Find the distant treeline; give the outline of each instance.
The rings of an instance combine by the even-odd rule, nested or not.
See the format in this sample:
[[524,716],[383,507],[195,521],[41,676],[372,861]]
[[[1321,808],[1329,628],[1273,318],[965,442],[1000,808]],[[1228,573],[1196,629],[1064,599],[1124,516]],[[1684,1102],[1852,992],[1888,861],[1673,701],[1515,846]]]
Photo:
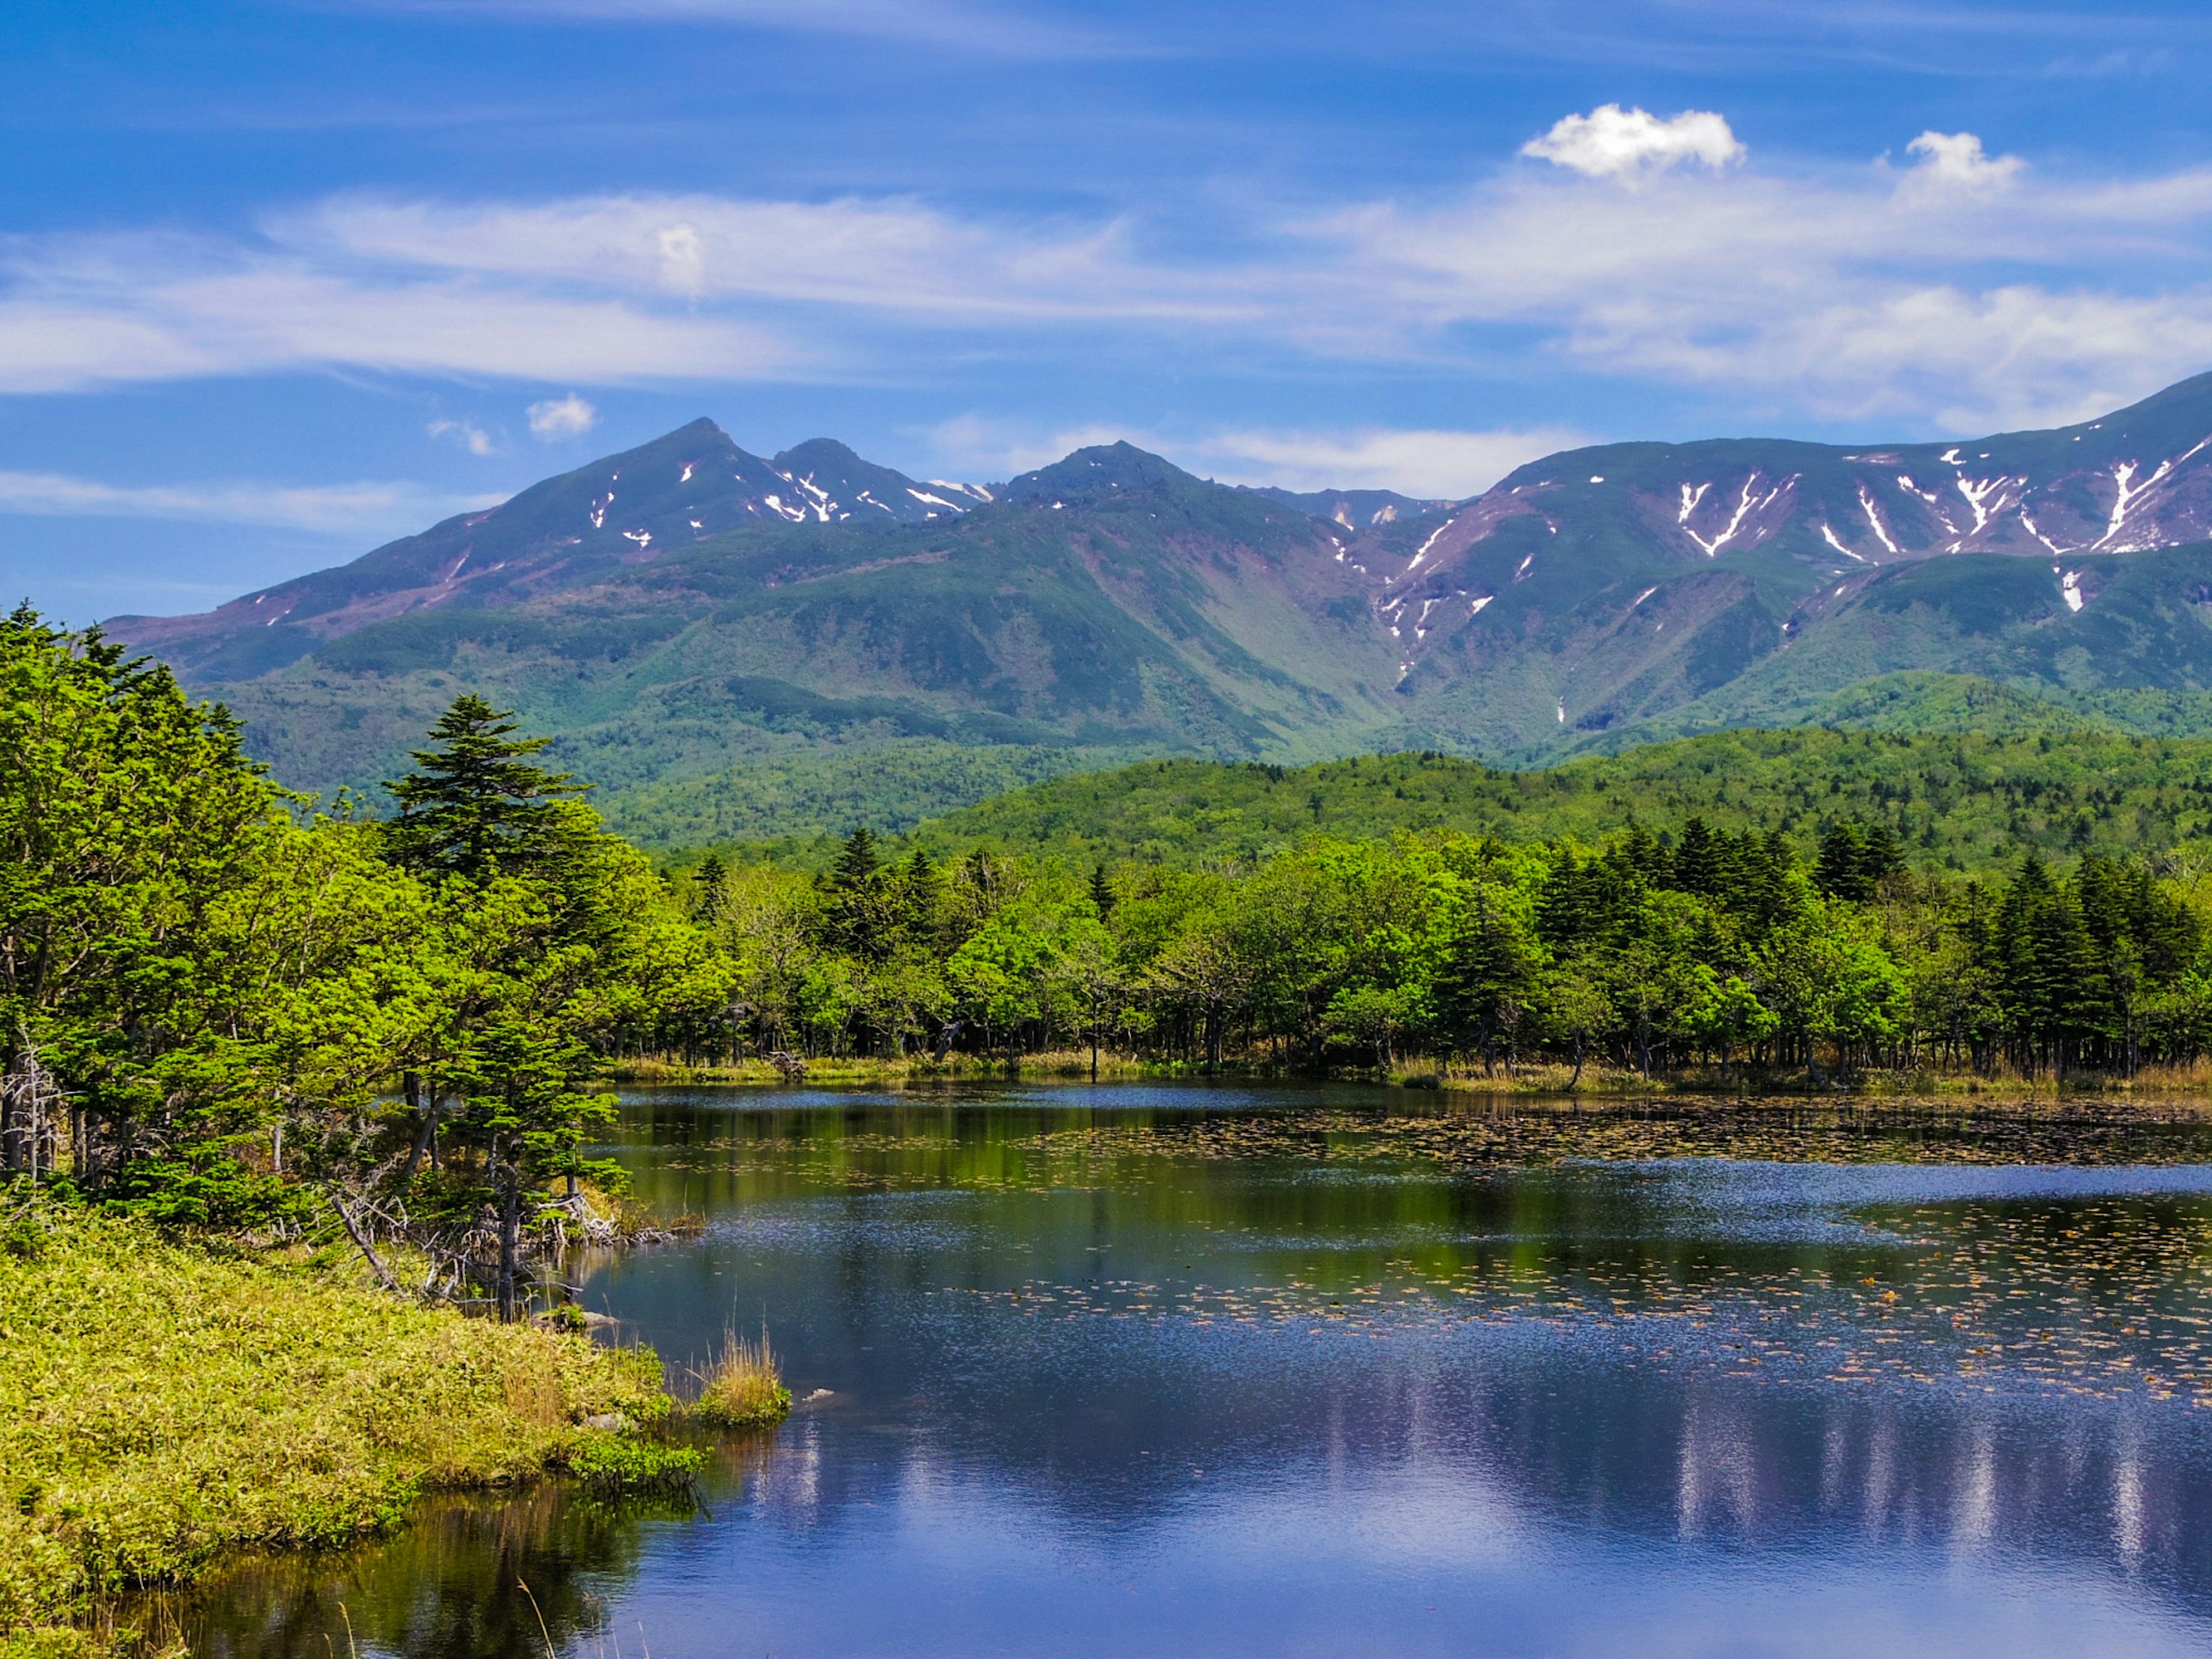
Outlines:
[[[2086,856],[2062,876],[2030,853],[2001,877],[1970,879],[1908,868],[1907,849],[1887,824],[1831,822],[1808,859],[1782,831],[1720,831],[1697,817],[1667,841],[1633,823],[1594,846],[1570,839],[1523,845],[1443,830],[1354,842],[1316,833],[1249,867],[1203,870],[1127,862],[1091,867],[977,851],[942,864],[924,846],[889,862],[860,830],[823,873],[710,860],[684,878],[694,914],[737,969],[736,1023],[720,1047],[844,1054],[1024,1050],[1083,1045],[1209,1065],[1230,1057],[1300,1066],[1385,1064],[1409,1052],[1497,1069],[1541,1057],[1582,1068],[1592,1056],[1651,1073],[1698,1062],[1841,1073],[1870,1066],[2131,1072],[2145,1060],[2189,1061],[2212,1047],[2212,964],[2203,950],[2212,888],[2134,860]],[[717,1034],[697,1030],[686,1045],[697,1056],[715,1051]]]
[[[1508,772],[1432,751],[1358,757],[1300,767],[1167,759],[1041,781],[923,823],[913,838],[942,859],[980,847],[1089,863],[1135,861],[1188,867],[1249,865],[1316,832],[1349,840],[1438,830],[1528,842],[1566,837],[1599,844],[1632,822],[1677,836],[1692,817],[1717,830],[1784,833],[1808,860],[1827,826],[1840,820],[1886,827],[1916,864],[1970,873],[2014,868],[2023,850],[2069,861],[2087,852],[2160,854],[2197,842],[2212,859],[2212,739],[2142,738],[2094,730],[2021,736],[1808,730],[1729,732],[1654,744],[1540,771]],[[813,856],[826,864],[834,842]]]

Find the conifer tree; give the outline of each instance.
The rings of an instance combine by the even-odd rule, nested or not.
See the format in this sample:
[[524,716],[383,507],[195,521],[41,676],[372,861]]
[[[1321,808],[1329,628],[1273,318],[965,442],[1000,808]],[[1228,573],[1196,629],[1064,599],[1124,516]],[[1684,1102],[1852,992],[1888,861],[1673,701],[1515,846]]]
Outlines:
[[452,873],[477,884],[528,866],[544,854],[562,798],[580,794],[586,787],[532,763],[526,758],[545,750],[549,738],[516,738],[512,711],[499,711],[473,693],[459,696],[430,730],[431,747],[410,752],[417,769],[385,785],[401,809],[387,832],[388,854],[397,864],[426,872]]

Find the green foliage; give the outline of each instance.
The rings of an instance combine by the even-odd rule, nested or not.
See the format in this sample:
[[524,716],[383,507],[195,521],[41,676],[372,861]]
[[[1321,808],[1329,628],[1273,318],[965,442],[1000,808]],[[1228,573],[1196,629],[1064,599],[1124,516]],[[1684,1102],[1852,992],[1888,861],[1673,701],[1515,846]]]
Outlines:
[[[1230,1056],[1291,1065],[1390,1064],[1407,1051],[1468,1060],[1494,1072],[1538,1057],[1582,1068],[1593,1054],[1645,1072],[1698,1063],[1847,1072],[1877,1064],[2132,1073],[2145,1059],[2187,1065],[2212,1044],[2212,960],[2205,951],[2209,892],[2192,875],[2091,854],[2062,876],[2033,855],[1974,878],[1910,869],[1891,828],[1834,817],[1809,852],[1778,829],[1717,827],[1694,813],[1662,836],[1635,819],[1601,839],[1513,842],[1443,829],[1350,842],[1307,830],[1275,851],[1198,871],[1134,860],[1090,863],[1100,838],[1069,834],[1028,858],[976,849],[939,865],[927,836],[902,863],[881,864],[872,838],[854,836],[835,869],[816,879],[768,864],[730,868],[716,913],[718,939],[743,968],[745,1039],[829,1055],[1029,1051],[1098,1042],[1159,1059],[1216,1066]],[[1528,781],[1502,775],[1465,775],[1432,757],[1395,757],[1352,798],[1323,796],[1323,806],[1404,802],[1418,784],[1473,782],[1488,803]],[[1301,775],[1195,768],[1179,775],[1208,790],[1224,777],[1263,811],[1304,793],[1322,768]],[[900,871],[932,872],[919,907],[890,899]],[[1170,768],[1136,769],[1139,789]],[[1196,788],[1176,804],[1211,811]]]
[[388,856],[405,868],[456,875],[476,883],[538,863],[557,826],[554,801],[580,788],[568,775],[550,773],[525,758],[545,750],[549,738],[515,738],[511,711],[499,711],[474,693],[459,696],[431,729],[432,748],[413,751],[416,770],[384,786],[399,805],[399,814],[386,830]]
[[1568,836],[1595,843],[1633,822],[1679,838],[1694,818],[1717,828],[1780,832],[1808,855],[1835,825],[1854,825],[1889,868],[1899,848],[1909,860],[1972,872],[2005,866],[2028,848],[2065,857],[2087,850],[2155,853],[2212,841],[2212,740],[2149,738],[2085,731],[2067,738],[1966,733],[1913,735],[1812,730],[1722,732],[1569,763],[1549,771],[1511,773],[1430,752],[1355,757],[1296,769],[1170,760],[1048,781],[928,823],[913,838],[946,857],[981,845],[1082,863],[1251,864],[1316,830],[1348,839],[1441,829],[1527,842]]
[[188,704],[166,672],[130,664],[98,636],[70,637],[19,611],[0,630],[1,706],[14,764],[0,781],[0,1164],[169,1224],[228,1229],[343,1223],[357,1244],[363,1217],[400,1215],[451,1240],[497,1235],[495,1265],[458,1249],[453,1286],[483,1277],[507,1315],[516,1311],[521,1230],[558,1203],[544,1188],[597,1172],[580,1151],[611,1109],[588,1085],[609,1050],[633,1032],[711,1020],[725,1006],[730,975],[639,854],[603,830],[566,781],[524,759],[538,748],[477,699],[458,700],[416,773],[394,787],[405,811],[389,828],[338,815],[298,821],[239,750],[235,726],[221,709]]
[[574,1479],[601,1491],[650,1491],[690,1487],[705,1465],[704,1454],[696,1448],[611,1437],[580,1438],[561,1455],[560,1466]]
[[771,843],[781,856],[862,822],[902,833],[918,823],[1035,781],[1133,758],[1127,748],[959,743],[922,738],[837,742],[777,741],[773,752],[732,764],[726,757],[744,733],[726,727],[714,735],[712,755],[658,755],[659,773],[632,780],[629,750],[569,740],[563,752],[584,754],[617,783],[601,803],[611,826],[641,847],[661,850],[738,842]]

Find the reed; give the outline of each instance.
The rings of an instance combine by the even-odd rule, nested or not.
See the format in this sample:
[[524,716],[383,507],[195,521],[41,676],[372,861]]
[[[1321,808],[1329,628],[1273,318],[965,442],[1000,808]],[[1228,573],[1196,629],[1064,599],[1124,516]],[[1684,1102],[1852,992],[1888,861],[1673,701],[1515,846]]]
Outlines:
[[721,1348],[703,1370],[695,1370],[701,1391],[689,1409],[696,1420],[717,1428],[758,1427],[779,1421],[789,1413],[793,1396],[782,1381],[765,1328],[757,1341],[743,1337],[733,1328],[726,1332]]

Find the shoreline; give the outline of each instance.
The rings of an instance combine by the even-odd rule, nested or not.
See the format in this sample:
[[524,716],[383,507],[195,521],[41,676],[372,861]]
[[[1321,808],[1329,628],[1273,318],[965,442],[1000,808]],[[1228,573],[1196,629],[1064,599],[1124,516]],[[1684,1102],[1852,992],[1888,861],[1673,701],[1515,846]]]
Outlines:
[[[1697,1067],[1652,1076],[1590,1065],[1571,1088],[1572,1067],[1546,1062],[1486,1076],[1479,1067],[1439,1068],[1431,1061],[1376,1067],[1304,1068],[1263,1061],[1224,1061],[1210,1072],[1203,1064],[1102,1057],[1096,1081],[1102,1086],[1151,1082],[1232,1085],[1353,1085],[1501,1099],[1612,1102],[1679,1098],[1814,1101],[1929,1100],[1961,1102],[2197,1099],[2212,1110],[2212,1065],[2144,1070],[2130,1079],[2085,1073],[2058,1078],[1911,1071],[1861,1073],[1844,1081],[1802,1072],[1745,1074],[1742,1068]],[[787,1076],[763,1059],[709,1066],[646,1059],[613,1062],[605,1074],[616,1085],[646,1087],[727,1086],[763,1090],[896,1088],[967,1083],[1084,1083],[1091,1081],[1087,1052],[1060,1051],[1026,1056],[1011,1070],[1006,1062],[957,1055],[950,1062],[863,1057],[810,1060],[803,1075]]]
[[90,1658],[141,1650],[147,1633],[116,1624],[118,1603],[149,1591],[182,1589],[244,1553],[328,1548],[393,1529],[429,1492],[520,1488],[554,1477],[611,1490],[684,1486],[701,1465],[701,1453],[653,1435],[673,1409],[657,1356],[525,1323],[504,1326],[394,1297],[313,1261],[274,1260],[218,1243],[180,1243],[135,1221],[37,1206],[17,1214],[0,1244],[0,1659]]

